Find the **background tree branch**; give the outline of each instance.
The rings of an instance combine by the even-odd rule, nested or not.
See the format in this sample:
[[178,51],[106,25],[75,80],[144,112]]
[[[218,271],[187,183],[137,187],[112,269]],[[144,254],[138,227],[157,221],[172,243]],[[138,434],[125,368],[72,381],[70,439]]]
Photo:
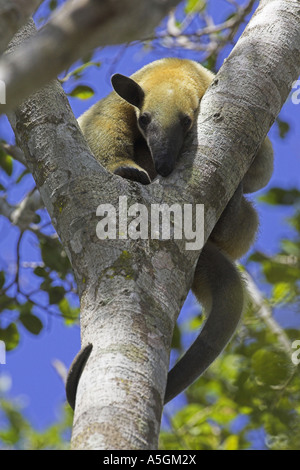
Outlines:
[[[180,24],[177,20],[176,15],[174,10],[170,13],[166,28],[150,40],[158,39],[165,47],[172,49],[177,48],[201,51],[205,52],[203,59],[204,61],[215,55],[220,48],[225,44],[232,41],[238,29],[245,20],[246,16],[250,13],[256,0],[249,0],[246,4],[242,6],[234,2],[227,2],[235,5],[236,11],[225,21],[216,25],[210,15],[205,11],[202,15],[205,25],[195,31],[189,32],[189,22],[193,20],[194,16],[192,13],[186,16],[185,20]],[[209,41],[202,40],[209,37]]]
[[27,22],[29,18],[37,8],[41,4],[42,0],[0,0],[0,54],[4,52],[9,42],[13,36],[22,25]]
[[[18,49],[14,48],[14,54],[3,57],[0,61],[0,79],[6,84],[6,105],[1,105],[1,111],[6,112],[22,100],[54,78],[71,64],[88,53],[94,48],[102,45],[129,42],[135,39],[139,39],[152,32],[153,28],[159,23],[172,7],[176,6],[181,0],[105,0],[98,2],[91,0],[76,0],[66,2],[40,31],[25,44]],[[131,26],[129,30],[127,20],[130,16]],[[18,86],[22,82],[22,87]]]
[[26,161],[24,155],[24,154],[21,149],[17,146],[15,145],[11,145],[4,142],[3,141],[0,145],[0,151],[1,149],[5,152],[10,155],[16,160],[26,166]]

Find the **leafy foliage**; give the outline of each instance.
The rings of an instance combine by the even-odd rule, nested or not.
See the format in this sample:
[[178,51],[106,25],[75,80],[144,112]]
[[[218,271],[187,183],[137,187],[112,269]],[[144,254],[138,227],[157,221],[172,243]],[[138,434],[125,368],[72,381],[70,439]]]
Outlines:
[[[297,365],[292,363],[292,341],[299,339],[299,331],[281,327],[277,324],[272,315],[272,308],[279,307],[295,311],[299,314],[300,298],[300,258],[299,191],[273,188],[260,199],[269,204],[288,204],[294,208],[294,215],[288,219],[288,224],[294,228],[294,239],[281,239],[281,249],[271,257],[257,252],[248,258],[259,265],[266,280],[271,287],[269,298],[263,300],[262,304],[250,303],[238,333],[222,355],[209,369],[186,393],[186,404],[172,417],[168,417],[169,429],[161,432],[160,445],[162,449],[235,450],[246,449],[250,447],[254,432],[264,434],[265,448],[273,450],[299,450],[300,434],[300,378]],[[261,312],[262,307],[266,309],[268,314]]]
[[88,86],[84,85],[77,85],[72,91],[68,93],[69,96],[74,97],[81,99],[87,99],[91,98],[94,94],[94,92],[92,88]]
[[[48,315],[62,316],[69,325],[77,320],[79,312],[76,291],[76,286],[69,261],[54,230],[49,225],[49,217],[45,210],[40,210],[38,214],[33,217],[32,223],[26,228],[16,229],[12,224],[10,230],[15,232],[15,249],[14,270],[8,269],[4,260],[1,261],[0,269],[0,340],[5,342],[6,350],[9,351],[17,347],[25,331],[37,336],[43,330],[44,322]],[[17,192],[19,187],[23,187],[23,176],[28,173],[20,163],[15,161],[0,145],[0,165],[6,173],[1,173],[1,188],[6,194],[6,198],[10,198],[10,188]],[[31,262],[23,259],[33,240],[37,249],[37,254],[39,261]],[[1,242],[3,254],[6,250],[6,244],[10,241],[4,236]],[[7,211],[9,212],[14,209],[13,205],[7,203]]]
[[65,450],[69,449],[70,430],[72,423],[73,413],[69,407],[65,407],[62,411],[60,421],[50,426],[44,431],[37,431],[33,429],[28,420],[24,417],[22,404],[17,400],[9,400],[0,394],[0,416],[1,422],[6,424],[1,426],[0,433],[0,450]]

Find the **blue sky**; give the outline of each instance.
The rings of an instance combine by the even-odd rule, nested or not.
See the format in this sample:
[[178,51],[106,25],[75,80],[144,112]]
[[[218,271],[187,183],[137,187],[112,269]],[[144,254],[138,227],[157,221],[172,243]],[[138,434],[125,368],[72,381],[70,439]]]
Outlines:
[[[41,429],[58,419],[61,405],[65,402],[65,394],[63,384],[51,364],[52,360],[58,358],[68,366],[80,347],[80,335],[78,326],[66,327],[58,317],[45,318],[44,313],[41,317],[45,326],[40,335],[36,337],[24,331],[19,347],[7,354],[7,365],[1,366],[1,374],[10,376],[12,384],[10,391],[10,397],[23,397],[25,413],[35,427]],[[161,48],[150,52],[145,50],[140,45],[128,48],[107,47],[95,55],[94,60],[102,60],[102,67],[89,69],[80,83],[94,87],[95,96],[85,102],[70,97],[70,102],[76,117],[93,104],[111,91],[109,76],[113,73],[118,72],[128,75],[150,61],[166,56],[177,56],[197,59],[197,53],[175,53]],[[277,126],[274,125],[269,134],[275,148],[275,165],[273,177],[268,187],[279,186],[285,188],[296,187],[300,190],[300,147],[299,143],[300,129],[300,105],[294,105],[289,97],[280,114],[282,120],[289,122],[291,129],[284,140],[279,138]],[[283,235],[288,238],[293,234],[284,222],[289,213],[289,208],[272,207],[257,202],[257,208],[260,215],[261,224],[255,248],[270,254],[276,250]],[[0,270],[2,262],[7,265],[14,260],[16,229],[0,216]],[[300,319],[291,312],[276,311],[276,317],[283,326],[300,327]],[[29,235],[24,243],[22,256],[24,260],[39,259],[38,251],[34,245],[33,240]],[[20,200],[21,194],[33,186],[32,176],[27,175],[17,193],[12,187],[8,194],[11,202]],[[229,10],[227,4],[221,0],[214,3],[211,11],[216,21],[227,16],[224,12],[225,7]],[[13,136],[6,119],[3,116],[0,120],[0,137],[12,142]],[[181,316],[188,315],[197,310],[193,298],[189,296]],[[230,51],[227,47],[218,62],[218,68]],[[255,264],[248,268],[254,275],[258,275]],[[66,91],[70,91],[73,85],[66,85]],[[15,174],[21,169],[16,163]],[[261,289],[266,287],[261,283]]]

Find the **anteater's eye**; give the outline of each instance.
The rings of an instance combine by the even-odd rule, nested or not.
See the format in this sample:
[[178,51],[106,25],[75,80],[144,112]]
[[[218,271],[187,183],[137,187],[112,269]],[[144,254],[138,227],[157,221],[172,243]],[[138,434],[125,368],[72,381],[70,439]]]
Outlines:
[[186,115],[182,117],[181,122],[182,125],[185,130],[189,130],[192,124],[192,120],[190,116]]
[[143,112],[145,113],[141,114],[138,120],[139,124],[141,128],[146,128],[149,124],[151,121],[151,116],[149,112]]

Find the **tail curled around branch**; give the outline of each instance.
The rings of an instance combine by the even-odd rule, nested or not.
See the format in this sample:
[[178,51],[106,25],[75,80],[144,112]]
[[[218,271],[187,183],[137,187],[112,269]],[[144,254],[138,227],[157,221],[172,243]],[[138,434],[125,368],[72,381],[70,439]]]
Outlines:
[[70,367],[66,382],[66,394],[67,400],[69,404],[74,411],[75,408],[76,396],[77,388],[79,381],[81,375],[85,365],[91,353],[93,347],[91,343],[89,343],[79,351],[79,352],[75,357]]
[[241,278],[232,261],[212,243],[208,242],[203,249],[196,268],[192,289],[197,298],[206,309],[208,313],[208,317],[198,337],[185,354],[171,370],[168,375],[167,385],[165,395],[165,404],[171,400],[195,381],[220,354],[230,339],[237,327],[243,310],[243,288]]

